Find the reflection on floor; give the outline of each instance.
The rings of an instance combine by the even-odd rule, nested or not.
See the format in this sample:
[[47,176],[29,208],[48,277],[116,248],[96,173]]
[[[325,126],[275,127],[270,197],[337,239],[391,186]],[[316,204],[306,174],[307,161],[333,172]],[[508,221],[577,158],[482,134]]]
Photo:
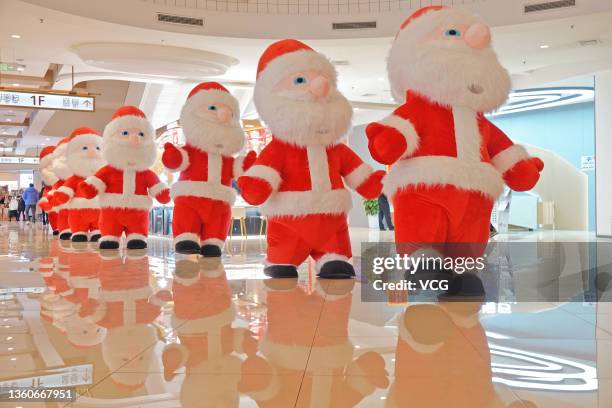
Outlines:
[[[149,251],[101,252],[86,244],[62,243],[37,227],[4,223],[0,230],[0,386],[74,386],[80,396],[69,406],[90,407],[308,407],[527,408],[612,407],[612,303],[479,303],[449,302],[420,304],[401,301],[370,303],[361,300],[360,281],[317,281],[311,264],[304,264],[298,280],[265,280],[262,271],[266,243],[259,239],[233,240],[221,262],[190,256],[175,256],[168,239],[151,238]],[[554,232],[496,236],[498,242],[518,240],[584,240],[592,238],[583,234]],[[361,241],[392,241],[392,234],[362,230],[352,230],[356,255]],[[4,402],[0,406],[62,406]]]

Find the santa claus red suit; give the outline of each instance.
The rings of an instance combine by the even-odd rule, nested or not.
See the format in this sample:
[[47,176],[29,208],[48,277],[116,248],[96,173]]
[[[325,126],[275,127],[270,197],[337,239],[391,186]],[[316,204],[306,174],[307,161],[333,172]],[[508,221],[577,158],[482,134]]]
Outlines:
[[383,389],[389,385],[385,364],[381,354],[371,351],[355,356],[355,348],[349,339],[348,326],[352,300],[353,280],[346,280],[334,285],[329,285],[317,279],[315,290],[311,293],[296,285],[296,280],[282,279],[266,279],[267,328],[261,343],[260,352],[265,361],[253,361],[245,366],[245,371],[258,373],[258,379],[243,383],[243,390],[263,408],[277,408],[291,406],[295,400],[295,389],[293,385],[296,377],[301,378],[300,389],[300,406],[314,408],[355,407],[378,388]]
[[384,183],[384,192],[394,201],[395,235],[397,244],[406,243],[458,242],[487,243],[489,235],[489,221],[493,203],[502,191],[504,183],[516,191],[529,190],[535,185],[543,168],[543,161],[529,156],[524,148],[515,144],[500,130],[484,117],[484,113],[495,110],[506,101],[511,85],[509,75],[499,63],[491,45],[491,30],[477,17],[457,9],[435,6],[419,10],[404,22],[392,45],[388,60],[388,72],[393,95],[402,105],[389,116],[368,126],[366,130],[371,154],[379,163],[394,164]]
[[235,192],[231,185],[231,180],[241,175],[255,159],[255,153],[251,152],[246,158],[233,158],[244,146],[244,133],[240,124],[240,112],[237,100],[220,84],[213,82],[206,82],[198,85],[190,92],[181,112],[180,121],[185,137],[186,145],[179,147],[167,142],[162,159],[164,166],[171,171],[181,171],[178,181],[172,185],[171,194],[174,200],[174,211],[172,225],[176,251],[185,254],[200,253],[204,256],[213,257],[219,256],[230,227],[231,207],[235,200]]
[[40,209],[48,213],[49,224],[50,224],[54,235],[58,235],[60,233],[57,229],[57,213],[54,211],[49,211],[51,208],[48,195],[51,190],[53,185],[58,181],[57,177],[51,169],[53,161],[53,153],[55,149],[55,146],[47,146],[41,150],[39,157],[39,169],[44,185],[41,191],[40,198],[38,205]]
[[172,324],[178,335],[180,343],[171,343],[164,348],[162,357],[165,381],[170,381],[181,367],[185,367],[185,376],[181,383],[180,401],[183,407],[237,407],[239,403],[239,385],[243,363],[237,353],[253,357],[257,351],[257,343],[248,329],[231,327],[235,317],[232,299],[232,295],[223,266],[220,264],[214,269],[198,271],[198,262],[193,260],[177,261],[175,274],[172,286],[174,305]]
[[55,193],[73,173],[67,163],[66,155],[67,144],[71,137],[64,137],[54,149],[51,170],[56,176],[57,180],[53,185],[51,189],[47,194],[48,201],[50,206],[48,211],[57,213],[57,229],[59,232],[59,238],[63,240],[71,240],[71,233],[69,223],[69,212],[66,204],[61,204],[55,201]]
[[380,194],[383,171],[374,171],[366,164],[341,140],[351,125],[352,109],[346,98],[337,90],[337,76],[334,68],[327,58],[297,40],[284,40],[271,44],[260,58],[253,100],[260,116],[273,133],[272,141],[264,148],[254,165],[237,181],[243,196],[250,204],[262,205],[261,212],[268,217],[267,241],[268,245],[266,275],[277,277],[297,277],[297,268],[310,254],[317,262],[318,276],[344,278],[354,276],[354,269],[348,261],[352,257],[347,222],[347,213],[352,205],[351,194],[345,187],[345,183],[366,198],[375,198]]
[[84,242],[88,240],[96,243],[100,237],[100,232],[98,228],[99,210],[98,197],[88,199],[78,187],[80,183],[97,172],[104,164],[101,153],[101,146],[102,138],[96,131],[90,128],[83,127],[75,130],[71,135],[66,147],[66,161],[73,175],[64,182],[54,194],[54,202],[68,207],[68,219],[72,242]]
[[107,164],[79,185],[84,197],[91,198],[99,195],[100,212],[99,227],[102,236],[99,241],[100,249],[119,249],[120,238],[125,232],[128,249],[139,249],[146,248],[149,223],[149,210],[152,204],[152,196],[163,204],[170,202],[169,189],[150,168],[156,160],[157,152],[154,140],[154,130],[142,111],[133,106],[125,106],[120,108],[113,114],[112,119],[106,126],[103,133],[102,154]]

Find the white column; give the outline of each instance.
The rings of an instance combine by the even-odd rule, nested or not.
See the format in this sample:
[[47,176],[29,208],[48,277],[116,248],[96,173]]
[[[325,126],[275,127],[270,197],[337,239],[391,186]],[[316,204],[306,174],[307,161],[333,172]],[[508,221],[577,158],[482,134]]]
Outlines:
[[595,77],[595,100],[596,142],[595,146],[596,160],[596,216],[597,220],[596,231],[598,236],[612,236],[612,70],[598,73]]

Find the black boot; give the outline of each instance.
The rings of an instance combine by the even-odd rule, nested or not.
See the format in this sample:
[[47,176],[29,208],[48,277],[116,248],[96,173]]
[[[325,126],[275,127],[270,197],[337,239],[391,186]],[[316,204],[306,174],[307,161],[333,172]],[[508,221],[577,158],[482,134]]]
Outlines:
[[103,250],[108,249],[118,249],[119,247],[119,242],[115,241],[103,241],[99,243],[99,249]]
[[55,236],[59,235],[59,231],[57,230],[53,230],[53,236]]
[[128,241],[126,245],[127,249],[143,249],[147,248],[147,244],[146,241],[138,239],[133,239]]
[[83,234],[73,234],[71,238],[72,242],[87,242],[87,236]]
[[101,235],[99,234],[95,234],[91,236],[90,241],[91,242],[98,242],[101,237]]
[[70,240],[72,235],[70,232],[63,232],[65,233],[61,233],[59,237],[60,240]]
[[208,244],[210,245],[203,245],[201,248],[200,252],[203,257],[220,257],[221,255],[221,250],[218,246]]
[[351,278],[355,276],[355,272],[353,266],[349,263],[345,261],[338,260],[335,260],[324,263],[317,276],[324,279],[347,279]]
[[290,265],[269,265],[264,268],[264,274],[272,278],[297,278],[298,275],[296,266]]
[[200,253],[200,246],[197,242],[188,240],[184,240],[186,241],[181,241],[176,243],[175,246],[175,250],[177,253],[186,254],[196,254]]

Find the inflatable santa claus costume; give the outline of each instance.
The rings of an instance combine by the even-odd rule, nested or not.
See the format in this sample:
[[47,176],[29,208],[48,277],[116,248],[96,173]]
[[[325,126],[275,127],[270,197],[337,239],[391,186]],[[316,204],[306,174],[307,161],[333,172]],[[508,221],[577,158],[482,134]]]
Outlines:
[[53,185],[47,196],[50,204],[49,211],[57,213],[57,228],[59,232],[59,238],[62,240],[71,240],[71,233],[69,225],[69,213],[67,205],[56,202],[55,198],[55,194],[68,178],[69,178],[73,175],[71,170],[66,161],[66,150],[70,137],[68,136],[60,140],[53,153],[53,162],[51,166],[51,170],[55,175],[57,180]]
[[49,202],[49,193],[52,189],[52,186],[59,180],[55,174],[51,169],[53,161],[53,154],[56,146],[47,146],[41,150],[39,157],[39,169],[44,185],[41,191],[41,197],[38,203],[40,209],[48,213],[49,224],[50,224],[54,235],[58,235],[60,233],[57,229],[57,213],[54,211],[48,211],[52,208]]
[[73,242],[86,242],[88,239],[96,243],[100,237],[100,232],[98,228],[99,210],[99,203],[97,197],[90,199],[86,198],[83,193],[78,187],[80,183],[97,172],[104,164],[101,152],[101,145],[102,139],[98,132],[90,128],[84,127],[75,130],[71,135],[66,150],[66,161],[73,175],[62,184],[54,194],[55,203],[68,206],[68,220]]
[[180,171],[179,180],[172,185],[172,196],[174,200],[174,213],[172,225],[176,251],[180,253],[200,253],[204,256],[219,257],[230,227],[231,207],[235,200],[235,192],[231,185],[231,180],[241,175],[255,160],[255,153],[251,152],[244,158],[233,158],[243,147],[245,138],[240,123],[240,112],[237,100],[220,84],[214,82],[200,83],[190,92],[181,112],[180,120],[187,144],[179,148],[167,142],[162,159],[164,166],[171,171]]
[[128,249],[142,249],[147,247],[146,241],[149,225],[149,210],[152,204],[152,196],[163,204],[170,202],[169,189],[150,168],[156,160],[157,153],[154,137],[154,130],[142,111],[133,106],[123,106],[115,112],[103,131],[102,155],[107,164],[79,185],[85,198],[92,198],[99,195],[100,212],[99,227],[102,236],[99,241],[101,249],[117,249],[122,235],[125,231]]
[[388,60],[388,73],[393,95],[402,105],[386,118],[367,127],[366,131],[372,156],[381,163],[394,165],[384,182],[386,195],[392,198],[395,211],[395,237],[398,244],[407,243],[458,242],[487,243],[489,235],[489,221],[493,203],[502,191],[504,183],[516,191],[530,190],[537,182],[544,163],[539,159],[530,157],[524,148],[515,144],[500,130],[485,118],[484,113],[495,110],[506,101],[511,87],[509,75],[500,64],[492,47],[490,29],[478,18],[462,10],[434,6],[420,9],[404,22],[392,45]]
[[259,114],[273,134],[272,140],[263,150],[253,166],[237,182],[246,201],[255,205],[263,204],[260,211],[268,217],[267,241],[268,245],[266,274],[275,277],[297,277],[297,268],[310,254],[317,262],[317,271],[320,277],[343,278],[354,276],[354,269],[348,261],[352,255],[348,230],[347,214],[352,205],[351,194],[345,187],[345,183],[366,198],[376,198],[380,194],[383,171],[374,171],[366,164],[341,140],[351,126],[352,109],[345,97],[338,91],[336,71],[328,59],[301,42],[294,40],[284,40],[271,44],[260,58],[254,94],[254,101]]

